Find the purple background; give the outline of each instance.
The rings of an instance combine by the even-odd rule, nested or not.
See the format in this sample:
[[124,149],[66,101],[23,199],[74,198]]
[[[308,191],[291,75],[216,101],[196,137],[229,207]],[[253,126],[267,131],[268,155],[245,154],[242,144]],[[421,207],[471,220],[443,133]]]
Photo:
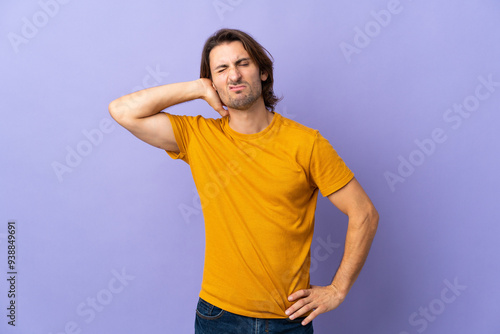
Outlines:
[[[479,78],[500,82],[500,3],[496,1],[337,1],[333,2],[223,0],[122,2],[45,0],[1,3],[0,8],[1,121],[0,238],[0,333],[193,333],[194,311],[201,283],[204,248],[203,220],[188,165],[139,140],[112,121],[107,110],[108,103],[119,96],[150,86],[197,79],[202,42],[219,27],[231,27],[248,31],[271,52],[275,59],[276,92],[284,97],[276,111],[307,126],[320,130],[346,161],[376,205],[382,219],[365,268],[344,303],[336,310],[315,319],[316,333],[500,333],[499,273],[499,157],[500,85],[484,86]],[[327,284],[341,259],[347,220],[326,198],[319,198],[313,252],[312,284]],[[7,325],[7,221],[17,220],[18,264],[16,328]],[[195,101],[171,108],[171,113],[219,117],[204,101]],[[448,109],[465,103],[472,112],[461,115]],[[123,284],[114,277],[123,270],[127,278]],[[449,290],[448,284],[459,284],[459,290]],[[93,298],[99,311],[90,311]],[[430,143],[433,131],[440,134]]]

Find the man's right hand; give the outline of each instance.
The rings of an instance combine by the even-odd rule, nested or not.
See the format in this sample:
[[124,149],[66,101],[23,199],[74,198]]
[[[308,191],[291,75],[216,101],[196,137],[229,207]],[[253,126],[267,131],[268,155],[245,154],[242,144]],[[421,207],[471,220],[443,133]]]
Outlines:
[[202,95],[202,99],[206,101],[209,105],[223,117],[228,115],[228,111],[222,107],[226,105],[224,105],[221,100],[217,92],[213,86],[211,80],[207,78],[200,78],[199,81],[202,86],[202,91],[204,92]]

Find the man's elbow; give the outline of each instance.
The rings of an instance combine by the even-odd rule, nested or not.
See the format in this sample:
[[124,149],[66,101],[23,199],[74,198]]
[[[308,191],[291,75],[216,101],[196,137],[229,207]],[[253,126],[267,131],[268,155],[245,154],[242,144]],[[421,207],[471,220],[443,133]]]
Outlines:
[[118,100],[113,100],[108,106],[108,110],[113,119],[115,119],[117,122],[120,117],[120,111],[119,104]]
[[129,109],[125,103],[119,98],[117,99],[112,101],[108,106],[108,110],[112,118],[120,124],[123,125],[126,123],[127,117],[127,110]]
[[378,227],[379,218],[379,214],[375,207],[372,204],[368,209],[366,214],[365,223],[370,230],[375,234],[376,231]]
[[354,226],[359,229],[369,232],[371,234],[375,234],[378,226],[379,216],[378,212],[371,203],[363,209],[359,210],[353,218]]

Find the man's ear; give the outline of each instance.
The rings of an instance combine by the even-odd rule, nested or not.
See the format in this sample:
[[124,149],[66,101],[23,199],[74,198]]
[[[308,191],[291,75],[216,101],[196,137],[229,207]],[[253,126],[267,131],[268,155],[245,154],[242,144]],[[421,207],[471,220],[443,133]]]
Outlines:
[[266,71],[262,71],[259,73],[261,73],[260,75],[261,81],[266,81],[268,77],[268,73]]

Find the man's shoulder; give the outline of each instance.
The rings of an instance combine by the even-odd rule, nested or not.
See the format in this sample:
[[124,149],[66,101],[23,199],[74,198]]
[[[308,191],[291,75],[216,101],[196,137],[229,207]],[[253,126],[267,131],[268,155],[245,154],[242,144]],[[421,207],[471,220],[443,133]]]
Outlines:
[[281,115],[282,122],[282,126],[293,135],[295,136],[299,136],[303,138],[308,138],[312,140],[314,140],[319,133],[318,129],[314,129],[296,121]]

